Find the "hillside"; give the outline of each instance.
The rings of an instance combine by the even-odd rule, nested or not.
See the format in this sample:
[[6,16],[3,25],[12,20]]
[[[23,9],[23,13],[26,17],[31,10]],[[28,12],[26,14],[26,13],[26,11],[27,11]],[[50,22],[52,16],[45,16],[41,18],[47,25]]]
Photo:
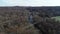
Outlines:
[[58,7],[23,7],[16,6],[12,7],[0,7],[0,34],[56,34],[54,33],[58,34],[56,33],[60,34],[60,22],[59,21],[55,21],[55,19],[51,19],[51,17],[56,16],[60,16],[60,12],[59,14],[60,10],[60,8]]

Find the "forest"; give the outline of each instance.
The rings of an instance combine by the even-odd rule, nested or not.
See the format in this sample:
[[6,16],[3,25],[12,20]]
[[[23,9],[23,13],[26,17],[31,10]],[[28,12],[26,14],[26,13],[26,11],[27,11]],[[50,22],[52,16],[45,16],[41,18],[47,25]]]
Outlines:
[[60,34],[60,21],[56,21],[56,19],[54,18],[51,17],[60,16],[60,7],[25,7],[21,6],[23,7],[18,6],[14,6],[12,7],[0,7],[0,34]]

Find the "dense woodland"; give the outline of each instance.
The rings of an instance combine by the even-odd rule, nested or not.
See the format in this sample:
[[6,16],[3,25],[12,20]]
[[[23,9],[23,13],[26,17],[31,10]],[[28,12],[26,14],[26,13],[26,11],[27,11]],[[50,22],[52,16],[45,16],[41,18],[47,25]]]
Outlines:
[[60,34],[60,22],[55,20],[55,18],[51,18],[51,17],[56,16],[60,16],[60,8],[58,7],[22,7],[17,6],[13,7],[0,7],[0,34]]

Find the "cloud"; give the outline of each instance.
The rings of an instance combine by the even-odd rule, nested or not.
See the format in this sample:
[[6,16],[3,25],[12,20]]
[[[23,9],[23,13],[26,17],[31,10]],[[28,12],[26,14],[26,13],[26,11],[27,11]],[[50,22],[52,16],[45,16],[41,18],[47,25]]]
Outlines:
[[0,2],[0,6],[4,5],[5,6],[60,6],[60,1],[59,3],[60,0],[3,0],[1,1]]

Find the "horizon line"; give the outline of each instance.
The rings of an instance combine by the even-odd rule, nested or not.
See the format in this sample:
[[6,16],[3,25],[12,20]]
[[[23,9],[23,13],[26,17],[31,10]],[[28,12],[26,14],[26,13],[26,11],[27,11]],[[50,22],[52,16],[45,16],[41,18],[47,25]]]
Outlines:
[[1,7],[60,7],[60,6],[0,6]]

